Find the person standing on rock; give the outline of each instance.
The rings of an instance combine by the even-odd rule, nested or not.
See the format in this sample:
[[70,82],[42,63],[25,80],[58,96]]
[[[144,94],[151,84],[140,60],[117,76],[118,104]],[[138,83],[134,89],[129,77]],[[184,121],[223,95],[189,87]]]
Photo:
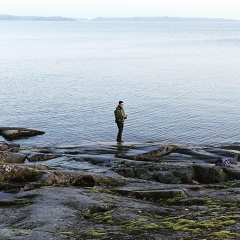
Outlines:
[[123,143],[122,139],[122,135],[124,124],[125,119],[129,118],[128,117],[128,115],[126,115],[123,106],[124,108],[124,104],[123,101],[119,101],[119,103],[114,112],[115,116],[115,121],[118,127],[118,132],[117,139],[116,139],[118,143]]

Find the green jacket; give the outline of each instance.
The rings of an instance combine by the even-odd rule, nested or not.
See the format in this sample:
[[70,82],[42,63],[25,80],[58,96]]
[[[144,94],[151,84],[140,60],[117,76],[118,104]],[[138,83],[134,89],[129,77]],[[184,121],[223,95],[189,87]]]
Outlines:
[[124,109],[118,106],[117,105],[115,112],[114,110],[115,118],[115,122],[122,122],[123,123],[125,119],[125,113]]

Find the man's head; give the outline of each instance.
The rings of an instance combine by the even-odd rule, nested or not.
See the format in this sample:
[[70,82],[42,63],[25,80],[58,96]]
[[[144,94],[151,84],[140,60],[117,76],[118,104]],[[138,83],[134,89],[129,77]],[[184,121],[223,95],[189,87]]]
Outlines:
[[121,107],[125,106],[124,105],[123,101],[119,101],[119,106]]

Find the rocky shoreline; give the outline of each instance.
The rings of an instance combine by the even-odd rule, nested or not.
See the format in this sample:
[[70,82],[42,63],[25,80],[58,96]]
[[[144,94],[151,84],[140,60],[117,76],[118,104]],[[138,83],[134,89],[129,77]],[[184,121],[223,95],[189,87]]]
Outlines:
[[[24,148],[12,142],[2,141],[0,145],[0,239],[140,239],[240,239],[240,190],[239,145],[206,147],[183,145],[168,143],[126,143],[119,145],[115,143],[104,143],[84,144],[76,146],[41,147],[32,149]],[[220,157],[227,157],[231,162],[230,166],[226,167],[215,166],[215,162]]]

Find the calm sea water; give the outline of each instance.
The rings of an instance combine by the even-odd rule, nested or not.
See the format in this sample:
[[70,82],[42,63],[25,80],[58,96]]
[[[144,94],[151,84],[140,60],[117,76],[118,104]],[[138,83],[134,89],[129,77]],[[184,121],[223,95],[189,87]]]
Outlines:
[[190,23],[156,22],[36,22],[0,21],[0,93],[1,109],[0,126],[26,127],[46,131],[45,135],[15,141],[23,146],[53,146],[65,144],[77,144],[102,141],[115,141],[117,132],[113,113],[120,99],[125,102],[125,112],[131,115],[125,124],[123,135],[124,141],[169,141],[194,144],[231,144],[240,142],[240,106],[240,23]]

